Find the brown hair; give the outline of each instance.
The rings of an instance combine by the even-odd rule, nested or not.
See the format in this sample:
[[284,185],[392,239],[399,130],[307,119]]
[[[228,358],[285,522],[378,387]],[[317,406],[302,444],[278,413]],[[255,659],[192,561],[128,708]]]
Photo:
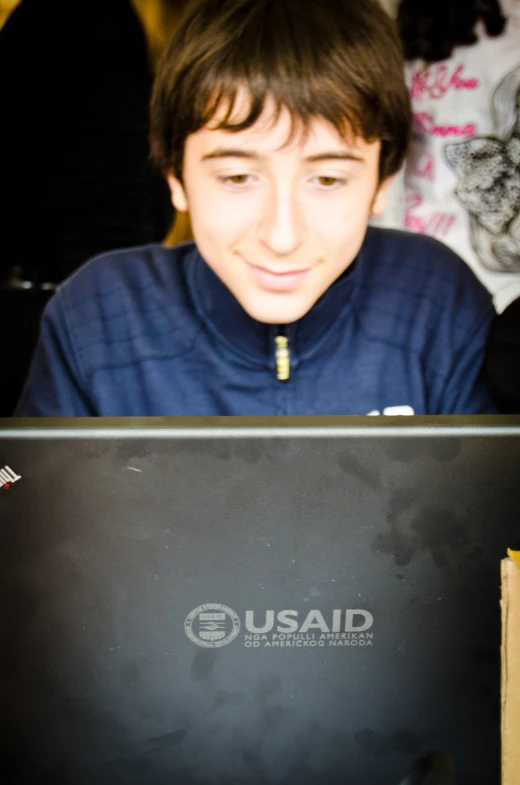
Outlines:
[[[151,107],[151,151],[160,168],[181,178],[185,142],[188,136],[206,126],[224,105],[226,112],[215,127],[232,131],[247,129],[260,117],[267,96],[273,97],[278,111],[283,107],[288,108],[294,123],[300,121],[306,129],[313,117],[320,116],[331,122],[342,136],[352,132],[368,141],[381,140],[380,180],[395,173],[404,159],[410,134],[411,118],[408,91],[404,82],[402,54],[394,23],[376,0],[193,0],[164,53],[155,84]],[[248,116],[232,119],[238,89],[246,85],[250,95]]]

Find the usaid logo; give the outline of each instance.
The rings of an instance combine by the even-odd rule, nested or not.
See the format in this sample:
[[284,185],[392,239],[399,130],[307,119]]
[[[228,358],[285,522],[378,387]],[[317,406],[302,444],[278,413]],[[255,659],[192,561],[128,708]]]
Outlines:
[[5,466],[2,468],[0,468],[0,488],[4,489],[8,489],[16,482],[21,479],[21,475],[16,474],[9,466]]
[[[246,610],[244,625],[246,648],[349,646],[372,646],[373,633],[368,631],[373,627],[374,617],[369,611],[362,609],[335,609],[326,613],[317,609],[307,610],[301,617],[298,610],[264,611],[259,619],[252,610]],[[241,623],[237,613],[227,606],[213,603],[199,606],[189,613],[184,624],[185,631],[189,639],[197,645],[209,648],[222,647],[233,641],[238,635],[241,629]]]
[[222,647],[236,638],[240,630],[240,621],[236,613],[227,606],[211,603],[196,607],[187,617],[184,625],[185,631],[190,640],[200,646],[208,648]]

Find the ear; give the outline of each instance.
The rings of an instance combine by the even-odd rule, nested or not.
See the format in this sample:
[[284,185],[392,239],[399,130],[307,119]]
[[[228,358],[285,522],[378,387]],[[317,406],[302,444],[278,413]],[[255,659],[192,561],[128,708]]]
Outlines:
[[385,210],[387,206],[390,186],[394,176],[390,176],[380,183],[373,200],[371,208],[371,217],[375,217],[381,215]]
[[172,203],[176,210],[180,212],[188,212],[188,203],[186,194],[183,186],[180,180],[178,180],[172,173],[166,178],[170,189]]

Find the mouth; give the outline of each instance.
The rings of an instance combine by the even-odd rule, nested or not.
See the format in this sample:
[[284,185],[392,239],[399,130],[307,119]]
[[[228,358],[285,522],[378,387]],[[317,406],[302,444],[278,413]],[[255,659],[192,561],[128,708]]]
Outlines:
[[265,289],[273,291],[290,291],[297,288],[311,272],[311,268],[296,269],[288,270],[273,270],[257,265],[252,264],[246,261],[246,265],[253,279],[258,284]]

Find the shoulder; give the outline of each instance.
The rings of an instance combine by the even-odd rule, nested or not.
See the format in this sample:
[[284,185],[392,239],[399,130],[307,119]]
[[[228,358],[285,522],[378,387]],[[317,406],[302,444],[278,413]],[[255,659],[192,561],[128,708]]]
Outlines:
[[173,356],[191,348],[197,328],[184,276],[185,263],[198,253],[192,243],[174,248],[152,245],[115,251],[96,257],[84,265],[60,286],[48,309],[50,315],[59,312],[75,351],[85,366],[103,366],[136,361],[136,355]]
[[360,296],[358,306],[363,327],[373,338],[399,343],[413,351],[422,351],[423,346],[430,341],[449,340],[450,344],[467,341],[482,326],[489,323],[494,313],[491,297],[464,261],[444,244],[428,236],[396,231],[371,228],[368,233],[360,255]]
[[171,248],[156,244],[143,246],[118,250],[97,256],[82,266],[60,286],[58,292],[69,308],[79,309],[82,314],[100,311],[121,315],[130,307],[138,305],[145,311],[155,310],[159,301],[164,304],[172,299],[182,300],[182,286],[184,263],[187,257],[196,252],[192,244]]
[[[410,232],[386,229],[379,229],[371,227],[368,231],[362,248],[364,275],[368,282],[375,286],[387,284],[393,280],[405,287],[407,293],[420,295],[426,297],[458,293],[465,299],[490,302],[491,297],[466,263],[445,244],[429,236]],[[427,281],[429,288],[425,292],[424,285]]]

